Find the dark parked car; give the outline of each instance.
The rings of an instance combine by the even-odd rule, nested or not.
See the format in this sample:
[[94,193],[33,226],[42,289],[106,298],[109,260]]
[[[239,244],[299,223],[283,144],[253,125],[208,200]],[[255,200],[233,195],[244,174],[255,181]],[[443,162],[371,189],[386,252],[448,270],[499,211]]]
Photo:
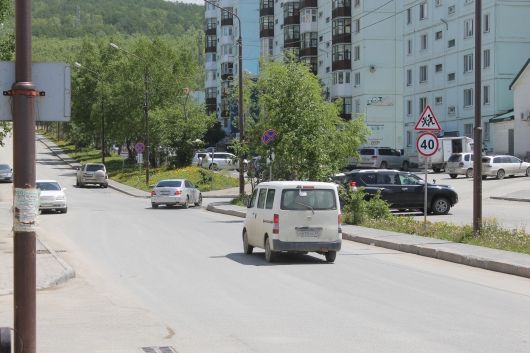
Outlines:
[[[399,209],[417,209],[423,212],[424,206],[425,181],[416,175],[411,173],[395,170],[354,170],[347,174],[345,182],[351,186],[351,182],[355,182],[356,187],[364,187],[364,191],[369,194],[376,194],[380,189],[382,199],[390,203],[392,208]],[[451,207],[455,205],[458,201],[458,196],[453,187],[448,185],[439,185],[429,183],[427,187],[428,211],[438,215],[443,215],[448,213]]]

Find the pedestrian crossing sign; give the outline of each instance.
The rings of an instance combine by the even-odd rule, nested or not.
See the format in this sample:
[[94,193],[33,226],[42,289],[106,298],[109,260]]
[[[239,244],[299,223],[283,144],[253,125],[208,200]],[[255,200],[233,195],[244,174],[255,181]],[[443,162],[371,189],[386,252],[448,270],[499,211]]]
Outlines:
[[416,125],[415,126],[414,130],[419,131],[440,131],[442,130],[432,110],[429,105],[428,105],[423,112],[420,117]]

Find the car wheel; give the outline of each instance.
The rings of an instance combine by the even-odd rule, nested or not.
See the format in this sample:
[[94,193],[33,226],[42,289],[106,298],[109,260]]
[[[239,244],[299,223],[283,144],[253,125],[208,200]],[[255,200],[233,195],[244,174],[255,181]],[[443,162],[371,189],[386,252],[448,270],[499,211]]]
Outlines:
[[254,247],[248,244],[248,237],[247,232],[245,229],[243,232],[243,243],[244,253],[247,254],[252,254]]
[[433,171],[436,173],[439,173],[441,170],[441,168],[436,167],[434,169],[433,167]]
[[439,197],[435,198],[433,202],[432,209],[433,213],[437,215],[444,215],[448,213],[450,209],[450,204],[447,198],[439,196]]
[[530,168],[529,166],[526,170],[525,175],[525,176],[529,177],[527,176],[530,176]]
[[102,185],[104,189],[105,188],[108,188],[108,184],[106,183]]
[[486,175],[482,175],[482,180],[488,179],[487,178],[487,176]]
[[217,171],[218,169],[218,168],[217,164],[210,164],[209,169],[212,170]]
[[328,251],[325,255],[326,261],[332,263],[335,261],[337,253],[336,251]]
[[158,208],[158,204],[156,204],[152,203],[152,207],[153,209],[157,209]]
[[199,194],[199,196],[198,200],[195,204],[195,206],[201,206],[202,204],[202,194]]
[[270,263],[275,261],[276,253],[272,250],[271,250],[268,237],[266,237],[264,246],[265,248],[265,260]]
[[79,187],[80,185],[79,181],[76,177],[76,186]]
[[62,209],[60,209],[61,214],[62,213],[67,213],[67,207],[66,207]]
[[449,176],[453,179],[457,178],[457,174],[449,174]]
[[409,162],[405,161],[404,160],[402,167],[402,171],[408,171],[409,169]]
[[501,169],[499,169],[496,176],[496,179],[501,180],[505,177],[505,171]]
[[183,203],[183,208],[186,209],[189,207],[189,197],[186,197],[186,200],[184,204]]
[[80,182],[79,186],[82,188],[86,187],[85,186],[85,183],[81,182]]
[[465,173],[466,178],[472,178],[473,176],[473,168],[468,168],[466,171],[466,175]]
[[381,169],[387,169],[388,167],[388,166],[387,162],[383,161],[380,166]]

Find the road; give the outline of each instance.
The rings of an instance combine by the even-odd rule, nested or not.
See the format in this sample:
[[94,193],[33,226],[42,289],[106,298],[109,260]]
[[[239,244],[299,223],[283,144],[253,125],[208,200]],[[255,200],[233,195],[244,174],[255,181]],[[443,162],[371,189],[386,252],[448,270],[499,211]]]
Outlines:
[[[239,218],[207,212],[204,207],[151,209],[148,200],[129,197],[113,190],[96,187],[75,188],[74,172],[38,143],[37,178],[55,179],[68,189],[68,214],[50,213],[41,215],[38,235],[47,241],[76,272],[76,278],[59,287],[38,292],[38,351],[42,353],[81,352],[133,352],[147,346],[171,346],[179,353],[264,352],[530,352],[530,280],[437,260],[346,241],[334,264],[327,264],[320,255],[281,256],[277,263],[267,264],[261,251],[249,256],[242,253],[241,230],[242,222]],[[12,323],[12,296],[0,296],[0,324]],[[1,184],[2,188],[10,188],[12,184]]]

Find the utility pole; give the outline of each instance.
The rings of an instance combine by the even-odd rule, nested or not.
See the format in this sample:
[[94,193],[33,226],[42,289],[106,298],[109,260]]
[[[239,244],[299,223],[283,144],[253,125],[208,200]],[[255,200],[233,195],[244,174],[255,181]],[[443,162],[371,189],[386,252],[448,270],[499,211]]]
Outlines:
[[474,174],[473,187],[473,227],[474,235],[478,236],[481,230],[482,220],[482,142],[481,103],[482,84],[481,80],[482,62],[481,58],[482,52],[482,0],[475,0],[475,58],[474,63],[475,79],[474,106],[475,110],[474,129],[474,151],[473,155],[474,159],[473,168]]
[[36,188],[35,109],[35,98],[37,94],[32,78],[31,0],[15,0],[15,81],[12,86],[13,112],[13,129],[14,207],[13,216],[14,244],[14,328],[21,338],[15,340],[15,352],[36,353],[36,221],[38,209],[38,192]]

